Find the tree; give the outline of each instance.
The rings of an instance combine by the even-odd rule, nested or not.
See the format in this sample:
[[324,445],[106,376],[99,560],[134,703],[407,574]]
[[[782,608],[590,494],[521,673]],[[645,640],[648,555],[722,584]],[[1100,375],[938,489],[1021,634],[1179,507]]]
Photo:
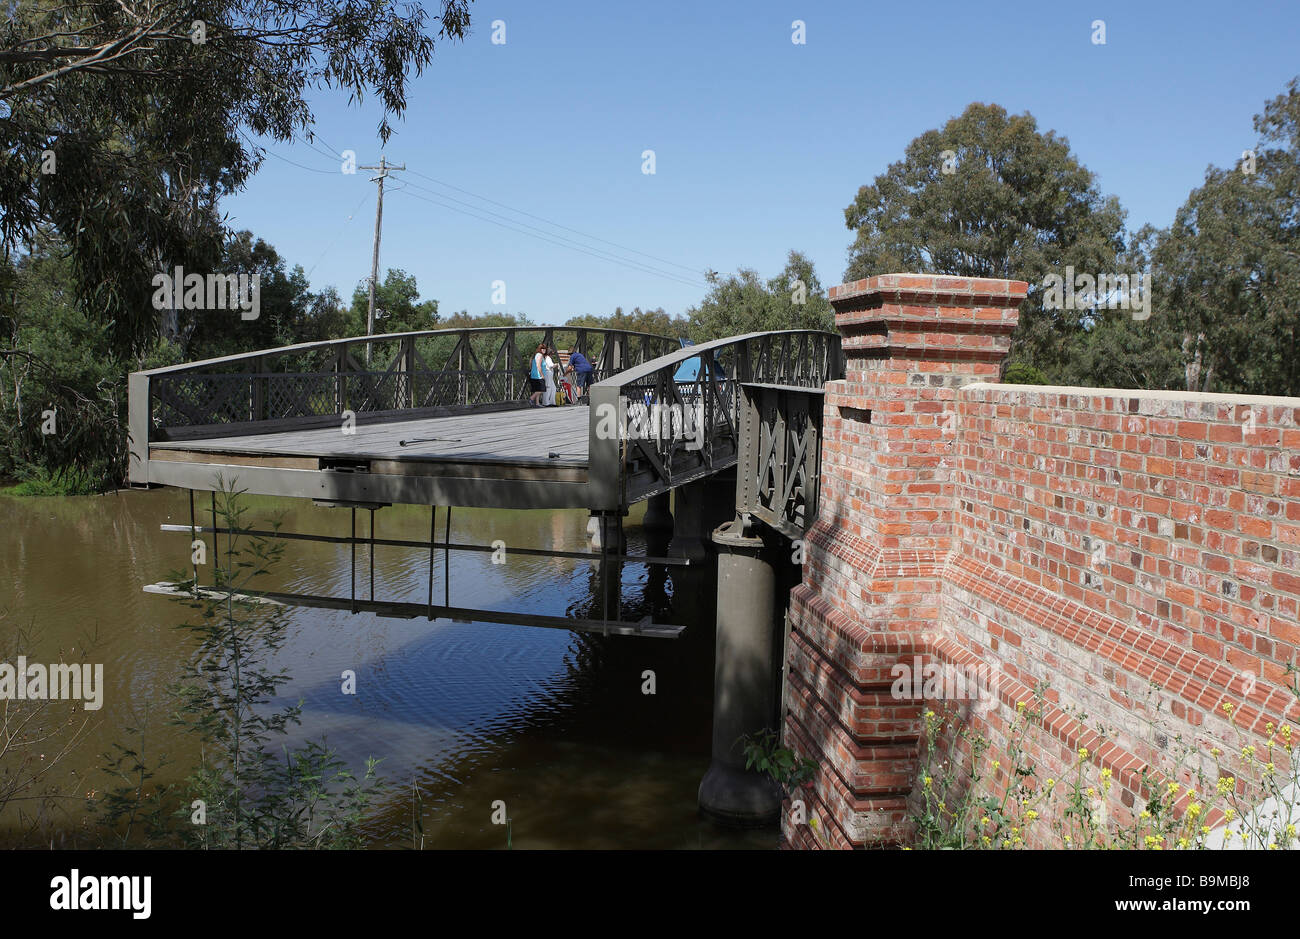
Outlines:
[[102,486],[112,478],[126,451],[126,429],[120,415],[125,396],[124,371],[112,355],[105,325],[88,319],[75,300],[74,278],[66,244],[45,228],[38,232],[33,249],[13,264],[5,264],[5,288],[0,298],[0,425],[7,429],[0,446],[0,475],[32,480],[47,476],[69,491],[85,492]]
[[1295,208],[1300,202],[1300,84],[1293,78],[1285,93],[1270,101],[1253,123],[1261,138],[1253,154],[1231,169],[1208,167],[1203,185],[1192,192],[1168,231],[1163,232],[1154,253],[1157,282],[1164,297],[1164,308],[1179,342],[1185,389],[1278,395],[1300,395],[1300,219]]
[[[214,271],[225,237],[218,199],[241,189],[264,157],[245,132],[282,142],[312,136],[313,115],[307,96],[321,86],[345,88],[355,100],[372,91],[385,107],[378,134],[384,142],[390,134],[388,116],[405,110],[408,79],[430,63],[436,41],[427,32],[429,15],[419,1],[395,5],[385,0],[140,0],[105,3],[94,0],[37,0],[7,7],[10,17],[0,29],[0,245],[10,253],[44,222],[55,226],[71,249],[79,297],[90,317],[113,326],[112,340],[118,351],[140,354],[152,347],[159,319],[150,302],[152,273],[180,265],[194,272]],[[460,39],[469,27],[468,0],[440,0],[439,38]]]
[[[1181,332],[1170,316],[1161,291],[1158,304],[1154,298],[1146,319],[1135,319],[1131,310],[1094,308],[1086,312],[1083,328],[1069,338],[1064,361],[1054,375],[1055,383],[1097,387],[1155,389],[1172,389],[1182,386],[1183,362],[1180,350]],[[1153,277],[1146,282],[1155,293],[1153,253],[1162,233],[1149,224],[1131,236],[1125,252],[1120,255],[1118,267],[1133,277]],[[1014,362],[1003,376],[1003,381],[1026,383],[1024,379],[1013,377]]]
[[781,273],[764,283],[755,270],[744,268],[724,278],[717,278],[708,294],[699,305],[687,311],[691,338],[701,341],[758,331],[797,329],[816,329],[834,331],[834,316],[811,261],[799,252],[791,250]]
[[570,318],[563,324],[567,326],[602,330],[609,329],[645,333],[673,338],[686,335],[689,327],[688,321],[681,317],[670,316],[661,307],[651,310],[642,310],[639,306],[626,313],[621,306],[615,308],[614,312],[606,316],[591,314]]
[[1065,266],[1097,273],[1115,271],[1118,256],[1124,248],[1123,227],[1125,215],[1115,197],[1102,197],[1091,174],[1070,151],[1068,141],[1052,132],[1040,133],[1032,115],[1010,116],[998,105],[973,103],[939,129],[926,131],[907,146],[904,159],[892,164],[869,185],[862,187],[845,211],[846,226],[856,233],[844,279],[850,281],[882,273],[911,272],[1026,280],[1030,291],[1021,309],[1021,323],[1013,339],[1012,357],[1054,374],[1063,368],[1070,339],[1085,327],[1085,318],[1079,311],[1043,309],[1041,281],[1048,272],[1064,273]]
[[528,327],[536,325],[525,314],[517,314],[486,312],[476,316],[469,314],[467,310],[462,310],[450,316],[444,321],[440,322],[439,327],[445,329],[460,329],[498,327]]
[[[434,300],[419,301],[419,292],[415,277],[399,269],[389,269],[382,284],[376,284],[374,326],[375,334],[439,329],[438,301]],[[363,280],[357,285],[352,298],[352,319],[360,324],[360,335],[364,335],[369,303],[369,280]]]

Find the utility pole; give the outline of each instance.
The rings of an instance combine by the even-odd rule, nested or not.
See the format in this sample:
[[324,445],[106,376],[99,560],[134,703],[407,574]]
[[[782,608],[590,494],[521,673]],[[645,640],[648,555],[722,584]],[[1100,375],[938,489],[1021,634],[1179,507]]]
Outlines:
[[[370,180],[378,183],[378,193],[372,256],[372,268],[369,286],[369,296],[367,322],[367,336],[373,335],[375,308],[375,294],[377,281],[381,235],[384,182],[390,169],[405,170],[405,165],[387,164],[385,157],[381,155],[380,165],[364,165],[359,168],[379,171],[379,175]],[[365,360],[368,367],[371,359],[371,344],[367,343],[365,353]]]

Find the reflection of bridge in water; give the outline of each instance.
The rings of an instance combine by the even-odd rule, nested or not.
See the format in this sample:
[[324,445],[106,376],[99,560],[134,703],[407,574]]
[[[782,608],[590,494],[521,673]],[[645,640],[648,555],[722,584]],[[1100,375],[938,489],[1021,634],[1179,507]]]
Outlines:
[[[686,565],[705,559],[710,544],[719,552],[719,628],[715,707],[715,771],[721,753],[734,749],[735,727],[776,726],[754,715],[774,712],[780,685],[772,686],[772,658],[778,647],[785,593],[796,579],[786,540],[799,538],[816,516],[822,386],[844,374],[838,334],[809,331],[757,332],[686,347],[669,338],[623,331],[559,327],[502,327],[393,334],[304,344],[140,372],[130,376],[130,482],[186,488],[213,492],[211,524],[169,525],[172,531],[216,537],[243,534],[351,545],[354,584],[347,598],[262,592],[265,601],[399,616],[488,621],[620,635],[675,637],[681,627],[621,617],[618,590],[620,564]],[[503,546],[437,540],[439,506],[447,533],[453,507],[589,510],[592,552],[566,552],[520,545],[504,545],[504,555],[542,555],[599,561],[601,616],[583,619],[453,607],[447,577],[440,604],[433,594],[435,556],[441,551],[445,576],[450,551],[499,552]],[[223,485],[258,495],[312,498],[317,504],[351,510],[351,534],[338,536],[231,529],[218,525],[215,494]],[[596,367],[588,407],[533,408],[528,405],[528,361],[539,343],[581,351]],[[405,547],[429,552],[427,603],[387,601],[375,596],[373,547]],[[431,506],[428,541],[378,538],[374,512],[393,503]],[[658,532],[662,552],[628,556],[621,526],[630,506],[646,500],[645,529]],[[357,595],[356,547],[368,547],[370,588]],[[198,589],[195,584],[154,584],[152,592],[175,593]],[[357,536],[356,510],[369,511],[369,527]],[[730,795],[708,800],[725,816]]]

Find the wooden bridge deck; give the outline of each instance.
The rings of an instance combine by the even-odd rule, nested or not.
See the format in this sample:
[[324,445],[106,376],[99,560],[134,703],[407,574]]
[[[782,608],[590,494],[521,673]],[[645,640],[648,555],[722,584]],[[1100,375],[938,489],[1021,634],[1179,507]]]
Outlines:
[[550,465],[587,467],[588,455],[589,409],[571,405],[545,408],[528,408],[356,425],[351,434],[344,434],[339,426],[150,443],[151,459],[168,459],[168,453],[216,454],[273,457],[350,458],[360,460],[511,464],[521,466]]
[[338,426],[149,442],[150,482],[197,489],[213,489],[217,478],[253,493],[314,498],[327,501],[396,503],[514,508],[588,508],[588,441],[590,409],[572,405],[552,408],[523,408],[357,424],[353,434],[344,434]]

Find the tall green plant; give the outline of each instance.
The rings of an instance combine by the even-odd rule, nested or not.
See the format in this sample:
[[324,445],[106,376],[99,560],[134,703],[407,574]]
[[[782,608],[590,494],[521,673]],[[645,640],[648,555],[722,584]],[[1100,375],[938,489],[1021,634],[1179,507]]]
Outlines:
[[[201,763],[188,780],[189,802],[180,810],[188,819],[186,841],[200,848],[356,847],[362,843],[361,825],[366,807],[376,791],[376,759],[368,759],[363,774],[358,778],[322,740],[291,749],[282,742],[292,726],[301,723],[302,704],[280,705],[277,692],[290,676],[272,663],[286,640],[288,609],[248,594],[253,582],[270,574],[283,555],[283,545],[269,538],[229,535],[219,556],[212,557],[216,586],[200,589],[192,580],[185,583],[195,594],[183,602],[199,613],[197,621],[181,626],[196,642],[194,653],[175,689],[178,701],[175,722],[198,737],[202,750]],[[230,532],[246,528],[247,507],[241,503],[239,491],[220,482],[216,512]]]

